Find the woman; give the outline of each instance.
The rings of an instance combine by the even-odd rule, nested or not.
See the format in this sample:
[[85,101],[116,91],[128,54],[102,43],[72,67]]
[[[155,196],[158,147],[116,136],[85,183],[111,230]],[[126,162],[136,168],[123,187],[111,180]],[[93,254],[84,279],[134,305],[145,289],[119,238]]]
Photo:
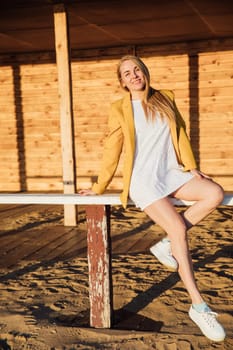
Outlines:
[[[187,231],[209,214],[223,201],[223,189],[204,174],[198,170],[188,138],[185,131],[185,124],[176,106],[173,93],[166,90],[157,91],[150,86],[150,77],[149,72],[142,60],[134,56],[124,56],[119,63],[117,72],[120,83],[127,95],[112,104],[109,120],[109,134],[106,140],[101,170],[99,174],[97,183],[90,189],[78,191],[81,195],[100,194],[104,192],[115,173],[123,146],[125,150],[123,189],[121,196],[122,205],[126,207],[128,196],[132,199],[136,206],[141,208],[152,220],[163,228],[167,235],[163,240],[149,249],[156,256],[161,263],[170,268],[177,270],[190,296],[192,303],[189,312],[190,317],[202,331],[205,336],[214,341],[222,341],[225,337],[225,331],[216,318],[216,313],[212,312],[202,298],[195,281],[192,263],[187,240]],[[178,213],[169,199],[170,197],[196,202],[183,213]]]

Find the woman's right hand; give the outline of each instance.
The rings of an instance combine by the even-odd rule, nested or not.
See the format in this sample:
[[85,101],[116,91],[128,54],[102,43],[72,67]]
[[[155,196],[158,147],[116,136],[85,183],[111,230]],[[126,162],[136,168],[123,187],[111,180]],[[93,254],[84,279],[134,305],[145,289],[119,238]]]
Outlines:
[[90,189],[82,189],[78,191],[78,194],[85,196],[86,194],[86,196],[89,195],[96,195],[96,193]]

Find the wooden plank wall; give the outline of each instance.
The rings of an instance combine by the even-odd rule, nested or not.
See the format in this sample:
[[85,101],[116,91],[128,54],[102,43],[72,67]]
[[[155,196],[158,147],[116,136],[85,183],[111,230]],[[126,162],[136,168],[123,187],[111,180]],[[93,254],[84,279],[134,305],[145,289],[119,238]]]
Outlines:
[[[233,39],[206,41],[165,45],[113,48],[97,50],[72,51],[72,63],[75,137],[77,177],[77,188],[90,186],[99,169],[110,103],[121,96],[121,91],[115,75],[117,62],[122,55],[135,52],[145,61],[151,72],[151,83],[154,87],[174,90],[177,104],[186,121],[196,156],[202,170],[221,183],[226,190],[233,190],[233,124]],[[0,125],[1,129],[0,148],[0,191],[62,191],[62,177],[57,74],[54,53],[0,55],[0,81],[1,85],[0,104]],[[121,189],[122,159],[119,168],[110,188]]]

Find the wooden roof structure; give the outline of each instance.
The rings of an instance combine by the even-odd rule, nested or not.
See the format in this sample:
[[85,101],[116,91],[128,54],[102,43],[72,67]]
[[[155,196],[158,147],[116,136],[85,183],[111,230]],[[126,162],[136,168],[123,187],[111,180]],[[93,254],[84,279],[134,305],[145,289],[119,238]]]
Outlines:
[[[233,36],[233,2],[229,0],[148,0],[141,1],[133,0],[65,0],[59,2],[65,4],[69,20],[70,44],[72,49],[84,49],[131,45],[153,44],[179,42],[197,40],[226,38]],[[47,0],[9,0],[1,4],[0,19],[0,53],[10,53],[44,51],[54,50],[54,36],[53,5],[59,1]]]

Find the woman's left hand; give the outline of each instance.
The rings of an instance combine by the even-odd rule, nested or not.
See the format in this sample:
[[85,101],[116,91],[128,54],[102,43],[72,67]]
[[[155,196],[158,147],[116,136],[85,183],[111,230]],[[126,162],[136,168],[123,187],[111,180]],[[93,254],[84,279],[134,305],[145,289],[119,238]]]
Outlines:
[[211,177],[210,177],[199,170],[197,169],[192,169],[190,172],[195,176],[200,179],[203,178],[205,178],[211,180]]
[[78,194],[85,196],[92,195],[96,195],[96,193],[90,189],[82,189],[78,191]]

